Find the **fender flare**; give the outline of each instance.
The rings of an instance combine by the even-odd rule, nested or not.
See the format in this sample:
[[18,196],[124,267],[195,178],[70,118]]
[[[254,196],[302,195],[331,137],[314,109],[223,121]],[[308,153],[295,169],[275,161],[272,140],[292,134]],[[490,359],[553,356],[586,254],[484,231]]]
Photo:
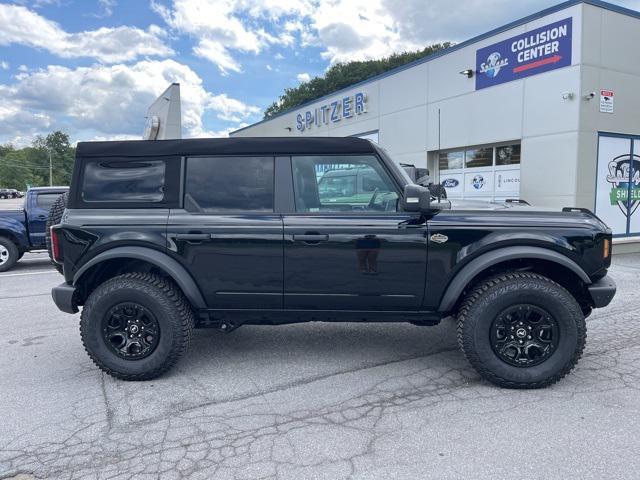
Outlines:
[[448,286],[443,296],[438,309],[439,312],[448,312],[452,310],[458,299],[466,287],[473,278],[484,270],[492,266],[505,261],[516,259],[540,259],[553,262],[574,272],[584,283],[588,285],[592,283],[591,279],[579,265],[569,258],[553,250],[539,247],[514,246],[501,248],[483,254],[471,261],[458,272]]
[[173,258],[166,254],[150,248],[131,246],[133,247],[118,247],[99,254],[83,265],[75,274],[73,280],[73,286],[77,285],[84,273],[94,266],[107,260],[127,258],[146,261],[154,265],[168,274],[176,283],[180,287],[184,294],[194,307],[200,309],[208,308],[199,288],[191,276],[185,268]]

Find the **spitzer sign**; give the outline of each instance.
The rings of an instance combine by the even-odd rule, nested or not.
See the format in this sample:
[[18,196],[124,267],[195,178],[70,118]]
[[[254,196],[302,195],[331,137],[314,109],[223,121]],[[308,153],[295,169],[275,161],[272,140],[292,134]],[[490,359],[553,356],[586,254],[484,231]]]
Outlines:
[[572,60],[572,18],[568,18],[527,32],[483,48],[476,51],[476,90],[508,82],[570,65]]

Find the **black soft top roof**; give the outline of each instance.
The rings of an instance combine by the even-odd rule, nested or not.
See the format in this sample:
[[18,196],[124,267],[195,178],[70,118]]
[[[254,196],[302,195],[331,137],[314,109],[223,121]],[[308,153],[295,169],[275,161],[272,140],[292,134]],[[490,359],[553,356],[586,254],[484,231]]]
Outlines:
[[76,156],[80,157],[103,156],[184,156],[207,155],[245,155],[268,154],[278,155],[297,154],[346,154],[371,153],[375,151],[373,144],[368,140],[352,137],[306,137],[302,138],[288,137],[240,137],[235,138],[186,139],[176,140],[80,142],[77,146]]

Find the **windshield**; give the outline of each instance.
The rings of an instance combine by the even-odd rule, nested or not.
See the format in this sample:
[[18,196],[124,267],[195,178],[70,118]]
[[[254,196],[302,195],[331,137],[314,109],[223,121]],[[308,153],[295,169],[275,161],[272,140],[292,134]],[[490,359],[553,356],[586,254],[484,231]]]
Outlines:
[[393,169],[394,173],[398,176],[402,178],[404,184],[414,184],[414,182],[409,176],[406,171],[402,168],[393,160],[385,149],[379,145],[375,145],[375,147],[378,151],[380,155],[384,158],[388,166]]

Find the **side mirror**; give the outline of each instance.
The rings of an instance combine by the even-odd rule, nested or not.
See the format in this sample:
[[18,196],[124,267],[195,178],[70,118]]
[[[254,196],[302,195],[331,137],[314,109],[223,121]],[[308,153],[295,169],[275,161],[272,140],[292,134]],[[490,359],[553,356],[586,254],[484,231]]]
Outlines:
[[429,189],[420,185],[410,184],[405,186],[404,191],[403,210],[409,212],[426,212],[430,210],[431,197]]

